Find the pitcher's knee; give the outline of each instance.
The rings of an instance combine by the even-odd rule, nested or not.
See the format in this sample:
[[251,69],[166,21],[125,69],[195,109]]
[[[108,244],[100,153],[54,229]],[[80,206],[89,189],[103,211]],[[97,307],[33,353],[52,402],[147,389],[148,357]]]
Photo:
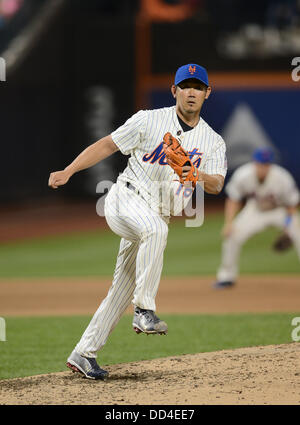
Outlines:
[[162,243],[166,244],[168,233],[168,225],[164,222],[162,220],[158,221],[154,221],[151,225],[145,227],[142,232],[142,236],[144,239],[147,238],[151,238]]
[[245,243],[245,242],[248,238],[248,235],[246,235],[238,231],[235,231],[226,239],[228,243],[235,244],[239,246]]

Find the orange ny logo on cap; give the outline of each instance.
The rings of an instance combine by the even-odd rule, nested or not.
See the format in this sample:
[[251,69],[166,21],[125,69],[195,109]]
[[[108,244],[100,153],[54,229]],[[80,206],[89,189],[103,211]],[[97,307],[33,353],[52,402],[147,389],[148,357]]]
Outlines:
[[196,66],[193,66],[193,68],[190,64],[189,69],[189,73],[193,75],[196,71]]

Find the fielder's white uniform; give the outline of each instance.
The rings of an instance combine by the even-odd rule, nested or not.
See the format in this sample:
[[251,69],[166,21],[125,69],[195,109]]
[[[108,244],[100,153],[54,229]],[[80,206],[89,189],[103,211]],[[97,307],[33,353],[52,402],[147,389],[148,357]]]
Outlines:
[[95,314],[75,349],[80,354],[87,357],[95,357],[124,312],[131,302],[143,309],[156,311],[155,300],[163,265],[163,254],[167,240],[170,213],[168,192],[167,188],[171,189],[173,200],[177,206],[176,196],[182,196],[183,190],[173,169],[166,162],[162,146],[163,137],[167,131],[179,139],[184,149],[189,152],[190,159],[198,169],[208,174],[219,174],[225,177],[227,169],[225,152],[226,148],[223,140],[201,117],[196,127],[189,131],[184,132],[179,123],[175,107],[153,110],[142,110],[134,115],[115,131],[111,135],[114,142],[122,153],[130,156],[127,167],[110,190],[105,201],[105,214],[107,222],[113,231],[122,238],[111,288]]
[[[238,274],[238,263],[241,246],[253,235],[262,231],[269,226],[273,226],[282,229],[285,227],[286,207],[290,207],[297,206],[299,202],[299,193],[295,181],[289,172],[285,169],[275,164],[270,165],[270,169],[263,183],[259,183],[256,175],[254,163],[249,163],[240,167],[235,171],[225,189],[229,198],[235,201],[241,201],[245,198],[247,198],[245,206],[233,221],[233,230],[230,236],[224,240],[222,248],[222,262],[217,274],[217,281],[234,281]],[[300,260],[300,233],[299,218],[296,214],[286,230],[293,241]]]

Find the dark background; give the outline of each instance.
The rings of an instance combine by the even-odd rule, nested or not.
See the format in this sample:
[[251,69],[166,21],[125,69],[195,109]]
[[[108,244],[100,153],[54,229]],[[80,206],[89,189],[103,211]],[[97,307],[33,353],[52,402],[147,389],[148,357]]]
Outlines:
[[[16,66],[7,69],[6,81],[0,82],[1,165],[0,170],[1,183],[0,204],[5,205],[15,202],[29,203],[38,200],[63,198],[88,199],[96,196],[95,185],[100,178],[116,178],[126,165],[127,158],[118,153],[109,159],[98,172],[84,171],[74,176],[64,190],[52,191],[47,187],[49,172],[64,168],[87,146],[119,126],[136,111],[137,70],[136,65],[136,20],[141,8],[140,1],[62,0],[54,18],[49,20],[26,49],[22,58]],[[211,72],[292,71],[291,59],[298,54],[294,51],[285,49],[262,50],[259,46],[259,36],[265,28],[282,32],[297,29],[299,24],[299,11],[295,2],[285,2],[291,9],[276,14],[275,12],[282,2],[265,0],[248,2],[234,0],[224,1],[162,1],[170,7],[186,3],[193,11],[192,15],[182,20],[170,22],[158,21],[151,22],[151,71],[153,75],[166,74],[172,76],[178,67],[184,63],[193,62],[195,57]],[[15,15],[3,21],[0,30],[0,56],[5,55],[13,40],[26,29],[34,28],[34,20],[44,7],[51,7],[51,1],[44,0],[26,1],[20,3],[20,8]],[[294,122],[287,141],[281,138],[282,146],[292,141],[297,148],[294,152],[284,152],[284,165],[291,169],[296,179],[300,180],[295,158],[299,144],[299,124]],[[246,52],[230,55],[222,47],[222,40],[237,34],[242,39],[249,31]],[[223,124],[222,111],[217,115],[208,107],[206,112],[210,125],[220,131]],[[159,95],[153,90],[152,99],[157,98],[149,107],[156,106],[162,101],[167,104],[172,102],[167,86]],[[287,92],[293,94],[293,108],[299,108],[299,82]],[[267,114],[267,127],[274,128],[272,118]],[[281,132],[288,126],[289,117],[285,117]],[[215,99],[222,105],[221,93],[217,91]],[[145,49],[145,59],[150,53]],[[259,102],[255,97],[252,103]],[[280,93],[274,98],[280,99]],[[212,103],[216,109],[218,103]]]

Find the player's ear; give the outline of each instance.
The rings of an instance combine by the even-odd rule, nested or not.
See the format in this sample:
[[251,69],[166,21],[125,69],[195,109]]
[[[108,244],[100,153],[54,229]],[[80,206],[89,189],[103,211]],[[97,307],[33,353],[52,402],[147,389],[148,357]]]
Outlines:
[[177,87],[174,85],[172,85],[171,88],[171,92],[174,98],[176,98],[176,93]]
[[210,95],[211,93],[211,88],[209,85],[206,90],[205,100],[206,98],[207,100]]

